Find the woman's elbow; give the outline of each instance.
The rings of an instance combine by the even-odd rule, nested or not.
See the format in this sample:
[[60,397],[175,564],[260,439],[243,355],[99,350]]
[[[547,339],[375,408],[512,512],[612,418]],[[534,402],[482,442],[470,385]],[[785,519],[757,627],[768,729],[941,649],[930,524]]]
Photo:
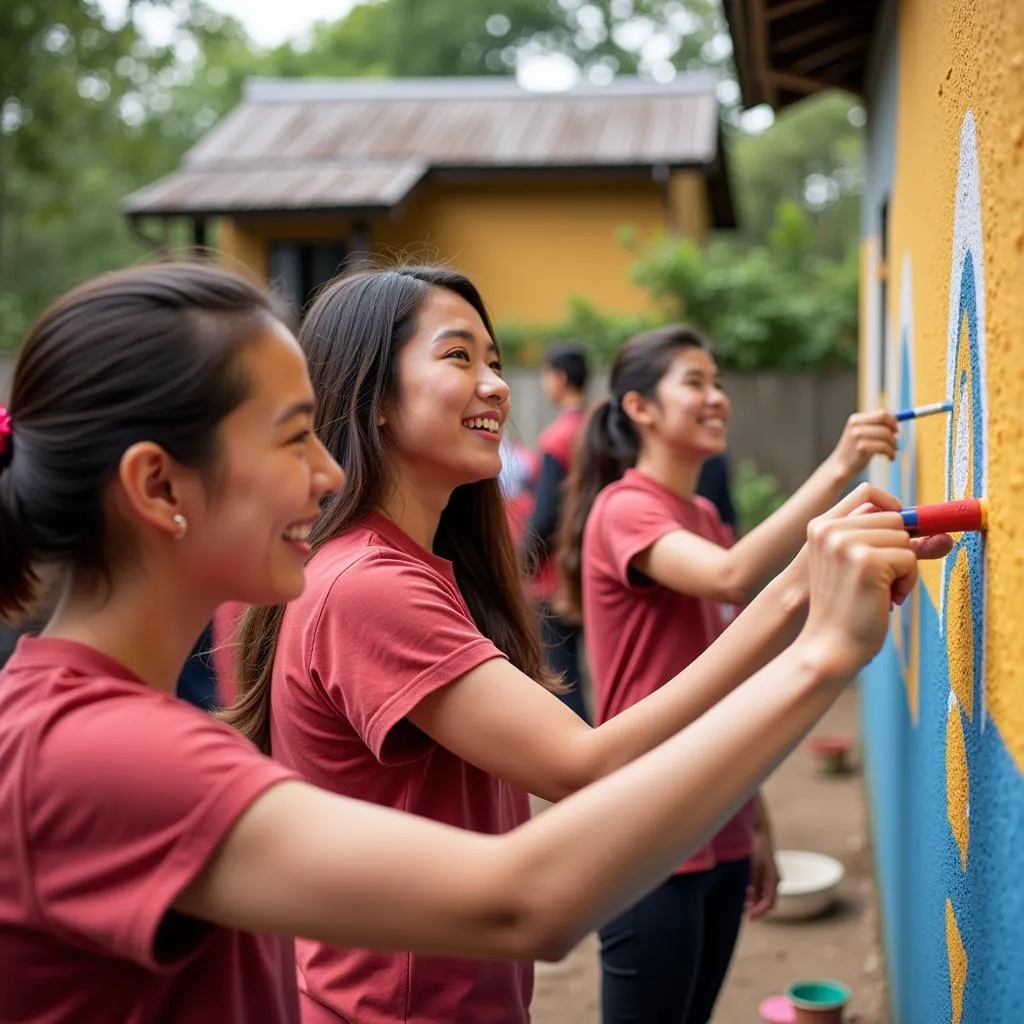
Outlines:
[[[516,960],[536,960],[553,963],[563,960],[585,935],[582,926],[570,921],[559,898],[543,901],[532,894],[524,894],[514,913],[508,936],[508,958]],[[528,880],[523,887],[528,890],[532,887]]]
[[489,895],[482,901],[492,907],[491,919],[499,927],[498,954],[509,960],[557,962],[565,958],[585,936],[593,924],[589,914],[590,902],[597,894],[578,887],[576,867],[557,851],[558,843],[553,843],[540,821],[533,820],[498,840],[493,848],[497,855],[496,870],[488,873]]
[[718,578],[713,594],[708,595],[711,599],[725,604],[744,605],[748,603],[751,598],[753,589],[753,581],[747,578],[741,567],[729,567]]
[[534,794],[552,803],[556,803],[596,782],[610,770],[609,758],[598,749],[596,730],[586,726],[586,732],[578,738],[578,742],[564,746],[558,767],[547,774],[543,787],[544,791]]

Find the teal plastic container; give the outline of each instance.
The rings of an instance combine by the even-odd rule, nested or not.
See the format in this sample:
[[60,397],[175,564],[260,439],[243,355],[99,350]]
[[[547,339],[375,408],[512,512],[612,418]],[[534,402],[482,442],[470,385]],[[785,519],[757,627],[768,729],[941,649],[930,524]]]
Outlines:
[[796,1024],[841,1024],[844,1009],[852,994],[848,987],[838,982],[826,980],[796,982],[786,991],[786,995],[796,1011]]

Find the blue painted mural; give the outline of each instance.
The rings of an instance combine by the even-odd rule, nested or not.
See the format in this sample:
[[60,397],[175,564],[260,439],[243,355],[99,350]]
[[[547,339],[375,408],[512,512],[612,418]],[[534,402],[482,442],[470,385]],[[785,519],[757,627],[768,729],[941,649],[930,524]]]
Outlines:
[[[868,772],[894,1019],[901,1024],[1024,1024],[1024,881],[1020,878],[1024,845],[1024,780],[986,709],[986,546],[982,534],[961,535],[944,564],[937,596],[923,585],[894,620],[889,642],[863,678],[862,693]],[[974,118],[969,111],[962,124],[949,285],[949,311],[946,344],[946,390],[954,405],[945,441],[946,498],[987,495],[988,433],[983,235]],[[901,406],[915,404],[914,360],[921,347],[913,332],[914,285],[909,251],[902,260],[896,395]],[[900,458],[891,469],[889,486],[906,504],[918,500],[918,426],[911,423],[901,440]]]

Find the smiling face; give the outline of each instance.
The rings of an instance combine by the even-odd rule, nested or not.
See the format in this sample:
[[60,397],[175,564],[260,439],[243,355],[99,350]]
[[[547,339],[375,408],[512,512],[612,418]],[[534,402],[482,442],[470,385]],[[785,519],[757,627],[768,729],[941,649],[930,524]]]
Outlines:
[[247,345],[239,360],[249,384],[249,397],[223,420],[220,429],[221,458],[213,485],[194,478],[185,503],[189,528],[179,547],[183,570],[208,593],[253,604],[274,604],[293,599],[304,587],[304,564],[311,551],[306,538],[319,515],[320,500],[341,485],[341,471],[312,431],[314,400],[304,358],[293,336],[280,324],[269,325]]
[[727,425],[731,414],[731,404],[722,390],[718,368],[711,354],[699,347],[687,347],[679,351],[657,384],[655,401],[640,400],[633,415],[642,434],[665,445],[680,457],[701,461],[725,450]]
[[501,469],[500,442],[509,411],[509,387],[502,377],[497,347],[476,310],[462,298],[444,288],[431,288],[418,310],[416,329],[397,355],[397,394],[384,411],[383,424],[390,437],[398,487],[422,487],[449,492],[465,484],[496,477]]

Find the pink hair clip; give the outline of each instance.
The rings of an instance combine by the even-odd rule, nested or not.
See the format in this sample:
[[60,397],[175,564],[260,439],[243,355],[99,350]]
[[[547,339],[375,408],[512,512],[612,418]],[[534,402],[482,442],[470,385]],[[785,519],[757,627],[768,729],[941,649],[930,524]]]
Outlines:
[[0,456],[8,454],[10,446],[10,441],[12,433],[12,421],[6,406],[0,405]]

